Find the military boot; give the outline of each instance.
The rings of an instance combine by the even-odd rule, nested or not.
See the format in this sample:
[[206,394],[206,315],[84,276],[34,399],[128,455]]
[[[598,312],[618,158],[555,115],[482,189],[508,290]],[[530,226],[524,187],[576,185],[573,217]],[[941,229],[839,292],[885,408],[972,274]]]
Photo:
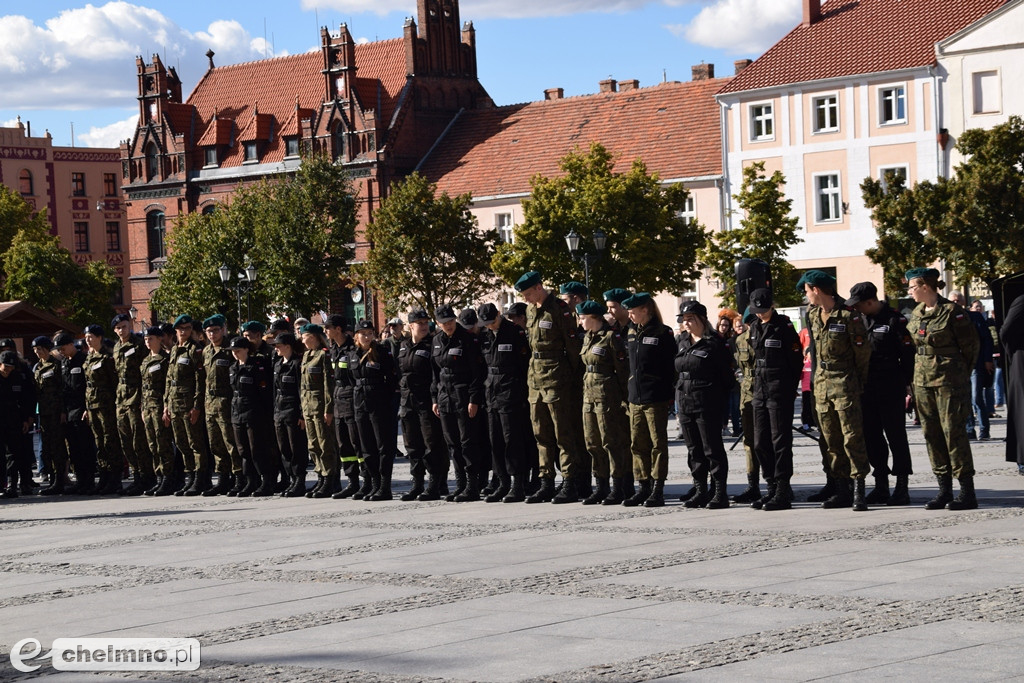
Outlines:
[[39,491],[39,494],[46,496],[63,494],[67,486],[66,475],[59,473],[53,477],[53,482],[45,488]]
[[561,490],[550,500],[554,504],[559,504],[574,503],[579,501],[580,497],[578,486],[578,482],[576,478],[571,477],[563,479]]
[[665,479],[659,479],[654,481],[654,482],[650,496],[643,502],[643,506],[648,508],[661,507],[665,505],[664,496],[664,489]]
[[96,488],[94,477],[92,473],[87,473],[82,475],[81,475],[76,483],[74,492],[78,495],[94,495]]
[[680,502],[686,503],[694,497],[698,492],[698,480],[693,478],[693,485],[683,494],[679,498]]
[[713,494],[706,504],[707,509],[721,509],[730,507],[730,502],[727,491],[727,478],[723,476],[721,477],[715,477],[713,480],[714,487]]
[[317,473],[317,481],[314,485],[312,489],[308,490],[304,495],[308,498],[313,498],[316,493],[323,487],[325,482],[325,478],[323,474]]
[[910,504],[909,489],[909,475],[897,475],[896,479],[896,483],[891,494],[886,503],[889,506],[902,506]]
[[128,496],[137,496],[141,495],[145,492],[146,488],[143,484],[143,481],[141,476],[136,469],[132,474],[133,479],[131,484],[123,489],[123,495]]
[[816,493],[808,496],[807,501],[810,502],[818,502],[822,503],[831,498],[836,492],[836,479],[830,474],[826,473],[826,482],[823,488]]
[[197,471],[194,478],[192,485],[184,494],[186,496],[195,496],[200,495],[211,486],[210,475],[208,471]]
[[852,507],[853,501],[853,480],[836,480],[834,484],[834,494],[826,500],[822,502],[821,507],[826,509],[847,508]]
[[245,478],[245,485],[239,493],[237,497],[250,497],[258,490],[261,484],[261,479],[254,465],[249,462],[243,462],[243,470],[239,477]]
[[[232,486],[223,494],[229,497],[237,497],[246,486],[247,480],[243,473],[241,473],[237,476],[233,477]],[[223,481],[223,474],[221,479]]]
[[325,474],[323,483],[317,491],[311,497],[317,499],[330,498],[338,491],[339,477],[338,473],[326,475]]
[[120,472],[118,471],[110,471],[106,483],[98,492],[99,495],[122,495],[123,491],[121,483]]
[[[864,477],[859,477],[854,480],[854,486],[852,508],[855,511],[867,511],[868,509],[865,493],[865,481]],[[886,493],[888,493],[887,486],[886,487]]]
[[217,484],[203,492],[203,497],[210,497],[227,494],[229,491],[233,490],[234,484],[234,476],[229,473],[220,473],[218,476],[218,480]]
[[772,497],[762,502],[762,509],[769,511],[787,510],[792,508],[793,493],[788,479],[779,477],[775,483],[775,491]]
[[948,474],[937,476],[938,487],[939,489],[936,497],[928,501],[925,505],[925,509],[930,510],[935,510],[944,509],[948,503],[953,500],[952,487],[952,476]]
[[500,478],[496,472],[491,475],[489,483],[485,486],[481,492],[482,495],[489,496],[500,487],[501,483]]
[[512,503],[523,502],[525,499],[525,494],[523,478],[514,476],[512,479],[510,488],[507,494],[502,500],[503,503]]
[[756,509],[763,509],[766,503],[777,495],[778,487],[778,479],[774,478],[766,479],[767,491],[765,495],[754,501],[750,505],[751,508]]
[[977,509],[978,505],[974,484],[972,476],[967,476],[959,479],[960,487],[960,491],[956,498],[950,501],[946,505],[946,509],[954,511]]
[[550,502],[554,497],[555,493],[554,478],[541,478],[539,486],[535,493],[526,498],[525,502],[529,504],[537,503]]
[[592,505],[602,503],[607,498],[611,491],[609,485],[609,477],[596,477],[597,486],[593,493],[591,494],[583,500],[583,505]]
[[759,486],[759,475],[756,473],[747,473],[748,487],[739,494],[732,497],[732,502],[739,504],[749,504],[761,499],[761,492]]
[[493,492],[485,497],[485,502],[490,503],[498,502],[502,501],[511,489],[511,480],[507,476],[503,478],[499,478],[498,487],[492,491]]
[[714,493],[709,489],[707,480],[694,479],[694,483],[696,490],[695,495],[685,502],[684,506],[688,508],[696,508],[705,507],[712,497]]
[[306,492],[305,479],[304,473],[291,477],[291,481],[289,487],[281,495],[288,498],[299,497],[304,497]]
[[371,495],[371,500],[376,501],[393,500],[393,494],[391,488],[392,479],[391,475],[382,475],[380,479],[380,484]]
[[160,486],[163,480],[163,475],[153,475],[145,478],[144,484],[146,487],[142,494],[148,496],[153,496],[155,492]]
[[590,474],[581,476],[576,480],[578,498],[588,499],[593,493],[593,489]]
[[462,491],[457,493],[454,499],[456,503],[469,502],[473,502],[481,500],[481,491],[483,487],[479,485],[482,483],[475,475],[467,475],[467,484]]
[[624,500],[622,504],[626,507],[633,507],[641,505],[650,497],[652,490],[652,481],[649,479],[644,479],[639,481],[639,486],[634,494],[630,497]]
[[467,487],[468,483],[468,479],[466,473],[457,471],[456,474],[456,483],[455,490],[449,493],[445,498],[446,502],[455,502],[458,495],[462,494]]
[[416,500],[421,493],[425,490],[424,483],[424,478],[422,474],[418,475],[415,475],[413,479],[413,485],[411,489],[401,496],[401,500],[407,502]]
[[625,498],[624,487],[624,478],[613,478],[612,481],[611,487],[607,495],[601,502],[602,505],[620,505]]
[[380,474],[371,472],[370,477],[370,489],[369,493],[363,496],[363,500],[367,502],[378,500],[376,497],[382,486],[382,478]]
[[865,503],[870,504],[886,504],[890,497],[888,477],[884,475],[879,476],[875,475],[875,485],[871,492],[866,495],[865,499]]
[[345,499],[354,496],[359,490],[360,486],[358,474],[350,474],[348,477],[348,483],[346,487],[332,495],[332,499]]
[[438,477],[431,475],[428,481],[425,490],[416,499],[423,502],[440,500],[442,496],[442,480]]
[[362,478],[362,483],[360,487],[352,496],[352,500],[363,500],[373,492],[373,482],[368,468],[365,467],[360,470]]
[[176,477],[169,475],[165,475],[162,480],[159,487],[154,491],[153,496],[158,497],[171,495],[175,494],[176,486]]

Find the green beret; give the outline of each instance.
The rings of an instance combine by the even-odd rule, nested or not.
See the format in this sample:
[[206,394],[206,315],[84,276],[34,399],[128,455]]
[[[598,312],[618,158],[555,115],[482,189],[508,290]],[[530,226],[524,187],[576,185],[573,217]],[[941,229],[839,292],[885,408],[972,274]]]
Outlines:
[[804,285],[809,284],[814,287],[830,287],[835,290],[836,280],[830,275],[820,270],[807,270],[801,277],[797,284],[797,291],[803,293],[805,290]]
[[749,324],[756,320],[756,315],[752,313],[749,306],[744,310],[742,319],[745,324]]
[[266,331],[266,327],[263,323],[256,321],[249,321],[242,324],[241,329],[243,332],[247,332],[252,331],[262,334]]
[[622,303],[623,306],[628,309],[632,309],[648,303],[652,301],[652,298],[650,294],[646,292],[638,292],[625,299]]
[[906,271],[905,276],[908,282],[914,279],[921,278],[931,278],[938,279],[940,276],[939,270],[932,268],[917,268]]
[[588,288],[583,284],[577,281],[570,281],[560,286],[559,289],[560,294],[574,294],[582,297],[586,297],[590,294]]
[[190,315],[186,314],[182,314],[177,317],[174,322],[172,326],[176,329],[180,326],[188,324],[194,324],[194,320]]
[[607,312],[606,307],[595,301],[590,300],[576,305],[576,312],[581,315],[593,315],[601,317]]
[[521,292],[534,286],[541,283],[541,276],[539,272],[535,271],[530,271],[525,273],[518,279],[514,285],[514,287],[517,292]]
[[202,324],[202,328],[205,330],[206,328],[214,326],[223,327],[226,325],[226,320],[224,316],[220,314],[216,314],[205,319]]
[[620,304],[626,299],[630,297],[631,293],[627,290],[620,288],[614,288],[603,292],[603,299],[606,301],[614,301]]
[[307,323],[301,328],[300,333],[304,334],[309,333],[319,335],[323,335],[323,328],[319,325],[312,323]]

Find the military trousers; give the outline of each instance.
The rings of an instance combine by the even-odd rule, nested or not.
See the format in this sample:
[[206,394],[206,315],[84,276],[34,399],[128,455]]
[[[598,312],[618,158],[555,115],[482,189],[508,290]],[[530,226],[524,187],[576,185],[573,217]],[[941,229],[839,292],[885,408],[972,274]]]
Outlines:
[[857,479],[866,477],[871,471],[864,442],[863,421],[859,396],[828,397],[823,391],[819,394],[816,387],[815,404],[822,440],[827,448],[830,468],[833,476],[838,479]]
[[163,423],[162,409],[158,407],[142,408],[141,415],[148,446],[147,453],[151,453],[153,470],[151,473],[157,473],[164,477],[173,476],[175,472],[175,462],[171,439],[171,428]]
[[231,399],[223,397],[208,397],[206,401],[206,424],[210,450],[213,457],[216,472],[221,475],[240,474],[242,470],[242,460],[238,452],[235,441],[235,434],[231,419]]
[[117,428],[115,407],[111,404],[88,409],[89,422],[96,445],[97,453],[97,460],[100,470],[116,473],[119,481],[124,462],[119,433]]
[[971,447],[965,427],[970,409],[970,392],[968,386],[947,385],[936,387],[913,386],[915,401],[933,472],[937,476],[951,475],[957,479],[974,476],[975,472]]
[[250,469],[254,468],[264,482],[275,482],[279,470],[271,443],[273,439],[271,433],[271,422],[268,418],[254,419],[244,423],[232,423],[236,446],[243,464],[243,472],[245,463],[250,464]]
[[274,426],[277,445],[289,476],[305,479],[307,467],[309,461],[307,440],[305,432],[298,424],[298,418],[288,420],[276,420]]
[[146,430],[141,413],[141,405],[137,403],[133,405],[118,403],[116,407],[117,424],[122,450],[126,459],[134,472],[146,476],[152,476],[154,472],[154,466],[153,457],[148,446]]
[[634,478],[638,481],[667,479],[668,470],[668,442],[667,433],[669,401],[644,404],[629,404],[630,431]]
[[593,475],[599,478],[623,478],[631,476],[632,466],[629,439],[629,423],[625,409],[621,403],[593,403],[584,401],[582,409],[583,430],[586,445],[590,458]]
[[60,414],[40,414],[39,416],[39,421],[41,436],[41,450],[43,463],[56,477],[61,477],[67,472],[68,454],[64,438]]
[[351,410],[346,414],[334,413],[334,420],[332,426],[334,431],[338,457],[342,472],[349,477],[357,476],[363,461],[359,445],[358,430],[354,414]]
[[[694,413],[682,412],[680,421],[686,438],[688,449],[688,463],[693,479],[707,481],[709,474],[712,479],[726,481],[728,473],[728,461],[722,435],[723,412],[721,407]],[[667,473],[667,453],[665,460]],[[654,479],[665,479],[661,476]]]
[[80,418],[76,419],[68,419],[62,426],[63,439],[67,445],[70,464],[78,482],[94,479],[96,471],[96,457],[91,433],[89,425]]
[[[486,419],[482,412],[478,412],[476,417],[470,419],[467,408],[452,412],[441,412],[440,417],[442,432],[456,474],[471,478],[480,476],[479,455],[480,420]],[[485,469],[482,474],[487,474]]]
[[746,472],[750,475],[759,476],[760,470],[760,464],[755,451],[755,433],[752,401],[747,401],[740,404],[740,412],[742,432],[741,436],[745,458]]
[[30,484],[31,480],[31,474],[26,481],[24,475],[26,458],[31,459],[31,452],[26,450],[23,429],[23,423],[16,416],[4,415],[0,417],[0,456],[6,455],[5,463],[7,479],[7,486],[11,488],[17,488],[21,477],[23,486]]
[[207,470],[206,451],[201,425],[198,419],[194,425],[190,420],[189,411],[177,412],[170,412],[172,434],[175,445],[182,455],[183,464],[185,472],[194,473],[204,472]]
[[572,412],[573,425],[572,432],[574,436],[573,461],[578,476],[588,481],[593,466],[592,461],[592,456],[587,443],[585,432],[583,409],[583,383],[582,375],[575,381],[571,399],[573,403]]
[[397,435],[391,430],[394,423],[390,402],[381,402],[376,405],[374,410],[356,410],[355,417],[359,442],[365,467],[371,476],[391,477],[393,472],[394,456],[397,445]]
[[[901,382],[888,385],[872,386],[862,395],[862,406],[864,437],[868,459],[875,477],[882,477],[890,475],[903,476],[913,474],[910,451],[906,429],[906,391]],[[888,463],[890,450],[892,454],[892,464],[891,469]]]
[[402,430],[406,453],[410,463],[410,472],[414,479],[423,479],[428,473],[433,480],[446,481],[449,461],[447,446],[443,436],[440,419],[432,412],[430,405],[419,410],[403,407],[401,418]]
[[549,479],[554,479],[556,464],[560,464],[561,472],[564,480],[577,475],[578,466],[574,459],[576,436],[573,431],[576,420],[571,413],[572,405],[569,399],[546,403],[539,400],[530,404],[532,425],[538,449],[539,463],[539,477]]
[[325,477],[332,477],[338,473],[338,459],[335,447],[335,436],[326,423],[323,414],[308,414],[303,417],[306,432],[308,452],[313,461],[315,472]]
[[524,479],[530,469],[525,457],[522,425],[524,420],[522,408],[512,408],[505,410],[493,410],[488,413],[489,440],[491,445],[492,467],[495,474],[504,482],[513,477]]
[[753,426],[754,451],[765,480],[783,479],[788,481],[793,475],[793,418],[795,406],[795,395],[789,390],[755,393],[751,406]]

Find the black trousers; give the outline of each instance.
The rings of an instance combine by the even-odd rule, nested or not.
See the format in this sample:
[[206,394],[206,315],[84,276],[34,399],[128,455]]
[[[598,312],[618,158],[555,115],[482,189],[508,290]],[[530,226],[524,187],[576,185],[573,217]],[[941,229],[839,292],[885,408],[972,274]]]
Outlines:
[[530,475],[532,479],[536,479],[539,474],[539,452],[530,417],[530,411],[529,404],[524,403],[519,414],[520,424],[518,428],[520,431],[523,448],[523,456],[526,470]]
[[723,413],[720,407],[697,413],[681,413],[680,420],[688,447],[688,462],[693,479],[706,480],[709,474],[714,480],[726,480],[728,472],[728,462],[722,436],[722,425]]
[[793,446],[792,425],[795,406],[795,395],[783,387],[776,391],[755,391],[752,403],[754,438],[754,452],[762,471],[762,475],[766,480],[783,479],[789,480],[793,474]]
[[355,417],[359,444],[365,465],[370,475],[378,475],[382,477],[391,477],[393,470],[394,458],[397,436],[392,429],[394,418],[391,412],[390,402],[383,404],[378,410],[370,411],[365,411],[356,410]]
[[275,421],[274,427],[278,446],[281,453],[281,457],[287,464],[288,474],[293,477],[305,478],[309,460],[308,455],[308,441],[305,431],[298,426],[298,418],[289,420]]
[[[907,437],[905,408],[906,392],[905,388],[899,381],[888,385],[870,384],[862,396],[861,401],[865,445],[869,462],[876,477],[892,475],[900,476],[912,474],[911,456]],[[892,468],[888,467],[888,453],[892,451]]]
[[342,470],[347,477],[357,476],[362,458],[359,442],[358,430],[354,413],[342,416],[335,412],[333,426],[337,447],[337,451]]
[[[19,484],[19,476],[24,477],[24,461],[27,454],[31,458],[31,452],[25,453],[25,441],[22,429],[22,422],[16,417],[12,419],[6,415],[0,417],[0,456],[5,455],[5,465],[7,481],[7,486],[11,488],[17,488]],[[31,480],[31,473],[28,479]]]
[[268,480],[275,480],[279,470],[271,444],[273,440],[271,436],[269,419],[257,419],[244,423],[232,423],[236,444],[243,466],[247,463],[255,468],[261,478]]
[[511,408],[508,412],[490,411],[487,416],[493,469],[499,478],[506,480],[511,477],[524,478],[530,469],[525,457],[523,424],[527,421],[521,412]]
[[441,423],[429,406],[421,410],[405,409],[401,421],[406,452],[410,462],[410,473],[416,479],[423,479],[428,473],[433,480],[446,481],[448,470],[448,451],[443,437]]
[[476,418],[470,418],[466,409],[462,409],[457,412],[448,413],[442,412],[440,416],[442,431],[456,473],[468,477],[477,477],[480,473],[477,461],[479,457],[478,437],[479,433],[479,419],[483,416],[479,412]]
[[[90,427],[86,422],[77,419],[69,420],[62,425],[62,429],[68,448],[70,462],[78,482],[90,480],[96,475],[96,462],[95,447]],[[183,471],[179,469],[175,471]]]

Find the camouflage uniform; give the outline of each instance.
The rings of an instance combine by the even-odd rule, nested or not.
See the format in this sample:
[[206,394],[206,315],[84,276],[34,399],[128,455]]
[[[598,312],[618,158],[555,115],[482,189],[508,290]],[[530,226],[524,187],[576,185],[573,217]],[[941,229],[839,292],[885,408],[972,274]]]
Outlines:
[[756,486],[759,478],[760,467],[754,451],[753,400],[753,390],[755,359],[754,351],[750,344],[750,332],[749,328],[735,338],[734,345],[738,379],[740,387],[740,411],[741,417],[742,439],[748,476],[753,482],[752,486]]
[[63,382],[60,364],[50,355],[45,360],[39,361],[34,368],[39,417],[41,432],[43,463],[54,475],[56,481],[63,481],[68,466],[68,454],[62,432],[61,417],[64,412],[63,391]]
[[194,342],[190,340],[184,345],[176,345],[171,348],[168,359],[168,366],[166,378],[165,407],[171,419],[171,427],[175,444],[182,454],[186,471],[192,473],[205,471],[206,465],[205,450],[201,426],[198,421],[193,424],[188,416],[191,410],[201,410],[205,382],[202,353]]
[[171,428],[163,423],[163,410],[169,367],[168,354],[162,351],[157,354],[151,354],[143,359],[141,367],[141,413],[150,452],[153,458],[154,468],[160,476],[169,477],[174,476],[174,457],[171,441]]
[[87,383],[86,398],[90,425],[97,446],[97,459],[101,475],[105,473],[120,481],[124,459],[116,423],[115,404],[115,396],[118,380],[113,358],[105,353],[90,350],[85,360],[84,369]]
[[154,476],[154,462],[148,447],[141,412],[141,365],[147,350],[134,334],[125,342],[119,341],[115,344],[113,354],[115,367],[118,377],[118,384],[116,394],[116,409],[117,423],[122,449],[136,476],[148,481]]
[[236,448],[231,416],[231,406],[232,390],[230,382],[230,368],[235,362],[232,353],[226,343],[218,348],[211,343],[202,350],[202,357],[205,375],[206,392],[205,403],[205,416],[211,454],[215,460],[215,469],[219,475],[241,474],[242,470],[242,460]]
[[631,478],[632,471],[629,438],[629,424],[625,410],[629,369],[625,345],[621,335],[608,326],[604,330],[586,333],[581,352],[581,359],[584,366],[582,417],[586,445],[592,459],[594,477],[599,479],[611,477],[618,479]]
[[303,354],[301,366],[300,395],[301,408],[308,440],[309,453],[313,460],[316,472],[326,478],[332,478],[338,474],[338,458],[335,446],[335,437],[325,422],[325,414],[333,413],[333,374],[327,349],[307,350]]

